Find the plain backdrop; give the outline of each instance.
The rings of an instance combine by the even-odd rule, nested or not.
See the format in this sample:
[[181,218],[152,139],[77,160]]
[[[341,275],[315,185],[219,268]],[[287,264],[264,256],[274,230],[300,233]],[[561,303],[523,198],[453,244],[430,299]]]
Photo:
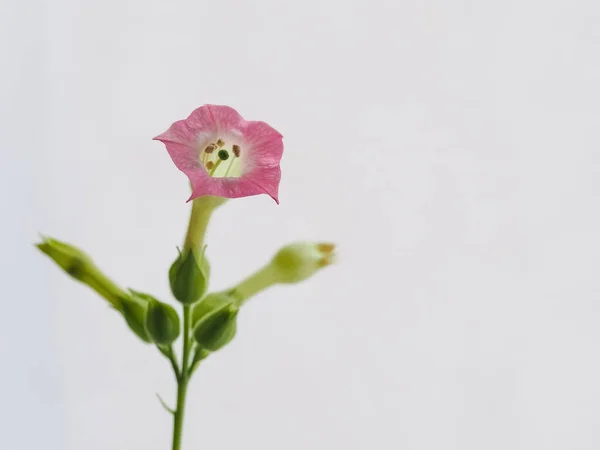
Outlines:
[[203,103],[231,104],[247,119],[267,121],[285,136],[279,207],[267,195],[228,202],[214,217],[207,236],[215,290],[225,288],[265,262],[280,245],[299,239],[331,240],[339,244],[340,262],[301,285],[270,289],[242,310],[238,336],[231,345],[205,362],[191,384],[184,449],[588,450],[600,448],[600,251],[598,198],[600,194],[600,6],[596,0],[436,0],[307,1],[0,0],[0,194],[1,202],[0,449],[5,450],[164,450],[170,448],[172,420],[160,406],[154,393],[173,403],[175,383],[166,359],[130,334],[120,317],[91,291],[68,278],[32,246],[41,232],[79,245],[118,283],[170,300],[166,272],[183,238],[189,212],[187,181],[153,137]]

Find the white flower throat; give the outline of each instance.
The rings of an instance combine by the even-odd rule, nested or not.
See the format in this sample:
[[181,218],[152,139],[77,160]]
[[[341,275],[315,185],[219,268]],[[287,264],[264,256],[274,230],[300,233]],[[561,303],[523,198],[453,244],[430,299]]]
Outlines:
[[242,149],[240,145],[232,142],[228,144],[223,139],[219,138],[214,143],[210,143],[202,149],[200,159],[203,166],[209,175],[216,178],[231,177],[238,178],[242,173],[242,163],[241,159],[242,153]]

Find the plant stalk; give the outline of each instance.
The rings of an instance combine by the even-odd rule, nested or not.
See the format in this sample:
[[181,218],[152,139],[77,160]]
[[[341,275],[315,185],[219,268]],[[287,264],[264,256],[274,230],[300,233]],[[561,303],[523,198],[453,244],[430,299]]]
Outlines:
[[178,374],[176,374],[178,387],[177,392],[177,404],[174,416],[173,441],[172,450],[181,450],[181,445],[183,429],[185,408],[186,397],[189,378],[189,360],[191,347],[190,336],[191,309],[190,305],[183,305],[183,341],[182,362],[180,370]]

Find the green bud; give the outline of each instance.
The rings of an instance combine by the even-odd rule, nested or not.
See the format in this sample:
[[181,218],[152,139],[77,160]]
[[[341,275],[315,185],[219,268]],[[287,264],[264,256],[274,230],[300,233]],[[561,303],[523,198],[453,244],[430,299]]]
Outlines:
[[241,303],[265,289],[279,283],[298,283],[310,277],[322,268],[332,264],[335,259],[335,245],[328,243],[294,243],[281,248],[272,259],[270,263],[254,273],[236,286],[227,291]]
[[91,259],[81,250],[69,244],[50,238],[46,238],[36,245],[41,251],[53,259],[64,271],[77,280],[82,281],[88,271],[88,267],[93,266]]
[[191,316],[192,330],[200,320],[212,312],[221,308],[226,305],[232,304],[236,301],[225,293],[210,293],[193,305]]
[[210,267],[203,253],[198,257],[195,250],[189,249],[184,249],[184,252],[179,254],[178,258],[173,263],[169,271],[169,277],[171,289],[174,296],[177,300],[184,304],[191,304],[200,300],[207,290],[210,271]]
[[120,299],[121,303],[121,312],[131,330],[141,339],[145,342],[152,342],[152,341],[145,327],[145,320],[149,301],[143,297],[137,295],[136,291],[131,291],[132,295],[131,297],[123,297]]
[[127,293],[120,288],[100,271],[95,265],[89,256],[79,249],[71,245],[51,238],[44,238],[44,240],[36,245],[41,251],[54,260],[54,262],[73,278],[87,285],[111,303],[116,309],[120,309],[120,298],[127,297]]
[[334,244],[326,243],[296,243],[281,248],[272,259],[271,266],[273,270],[273,275],[277,282],[282,283],[296,283],[304,280],[315,274],[318,270],[332,263],[334,258]]
[[220,349],[230,342],[234,337],[236,333],[236,324],[239,308],[232,304],[226,304],[211,312],[198,321],[193,330],[193,334],[194,338],[201,348],[212,351],[216,351]]
[[179,335],[180,331],[180,322],[179,317],[174,308],[151,297],[146,295],[149,299],[145,319],[145,328],[153,342],[159,345],[168,345],[175,341]]

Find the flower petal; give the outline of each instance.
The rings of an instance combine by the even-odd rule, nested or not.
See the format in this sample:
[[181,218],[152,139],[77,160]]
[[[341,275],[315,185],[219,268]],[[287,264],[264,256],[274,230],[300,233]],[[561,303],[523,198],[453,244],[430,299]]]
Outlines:
[[217,127],[217,123],[216,123],[210,107],[210,105],[204,105],[194,110],[186,120],[188,126],[192,131],[196,133],[203,132],[216,132]]
[[283,143],[280,137],[279,139],[268,141],[261,144],[250,147],[248,157],[250,161],[250,167],[262,167],[266,168],[279,166],[283,151]]
[[216,124],[217,132],[229,132],[232,130],[241,130],[245,122],[245,121],[237,111],[229,106],[217,105],[206,105],[206,107],[212,116],[214,123]]
[[192,192],[187,201],[188,202],[196,198],[204,196],[211,195],[223,197],[227,197],[226,195],[222,195],[221,191],[215,182],[216,179],[211,177],[203,168],[199,168],[199,170],[185,171],[184,172],[189,178],[192,188]]
[[192,194],[188,201],[202,196],[209,195],[230,198],[236,198],[262,194],[269,194],[279,205],[278,196],[278,187],[281,175],[280,167],[272,167],[270,168],[257,168],[245,175],[239,178],[213,178],[208,175],[204,171],[200,172],[186,173],[190,179],[193,189]]
[[283,148],[282,135],[264,122],[252,121],[247,122],[243,133],[244,139],[249,146],[249,156],[251,167],[273,167],[279,165],[283,152]]
[[185,120],[181,120],[172,124],[167,131],[153,138],[164,143],[170,142],[177,143],[185,145],[192,145],[195,139],[194,133],[189,129],[187,125]]
[[189,115],[187,119],[178,121],[172,124],[168,130],[153,139],[158,140],[164,143],[169,142],[173,142],[190,146],[194,148],[200,135],[206,133],[216,133],[217,125],[207,104],[196,109]]
[[260,144],[269,141],[280,140],[284,137],[279,132],[266,123],[261,121],[247,121],[244,128],[243,132],[246,142],[253,144]]
[[272,197],[278,205],[279,204],[278,195],[278,190],[281,177],[281,171],[278,163],[276,166],[268,167],[258,167],[243,175],[240,179],[250,189],[249,185],[253,185],[256,189],[255,193],[265,193]]
[[197,170],[206,173],[205,168],[200,167],[198,161],[198,150],[187,145],[170,141],[163,141],[170,156],[177,168],[190,177],[190,173]]

